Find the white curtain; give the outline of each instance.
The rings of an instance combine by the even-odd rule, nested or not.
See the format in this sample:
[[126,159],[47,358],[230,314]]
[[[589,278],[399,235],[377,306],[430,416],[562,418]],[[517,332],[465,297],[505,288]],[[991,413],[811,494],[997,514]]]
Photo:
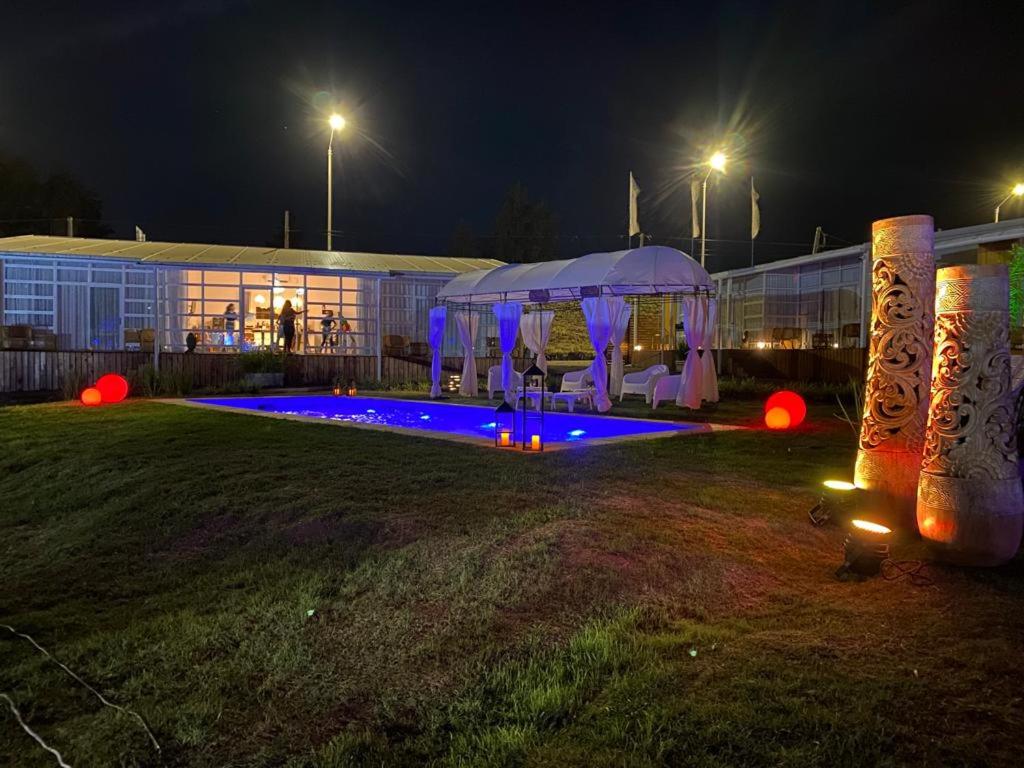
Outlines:
[[512,379],[513,368],[511,355],[516,343],[522,310],[522,304],[518,302],[494,303],[492,310],[498,322],[499,343],[502,354],[502,386],[505,400],[514,405],[516,401],[516,394],[513,390]]
[[632,311],[632,307],[621,297],[613,297],[609,299],[612,316],[612,325],[611,342],[612,346],[610,380],[610,394],[617,397],[621,392],[624,367],[621,345],[625,336]]
[[608,394],[608,376],[605,352],[611,338],[612,330],[612,320],[609,299],[604,297],[584,298],[581,303],[590,339],[595,352],[595,357],[592,368],[595,390],[595,404],[598,411],[604,413],[611,409],[611,401]]
[[446,317],[446,306],[434,306],[429,312],[428,343],[432,351],[432,361],[431,365],[432,383],[430,394],[431,398],[436,398],[440,396],[441,390],[440,381],[442,369],[442,359],[441,355],[444,336]]
[[520,323],[520,329],[524,343],[529,350],[535,354],[537,367],[547,372],[547,361],[544,353],[550,334],[551,327],[555,313],[551,311],[534,311],[522,316]]
[[717,300],[704,297],[707,306],[705,323],[704,342],[704,354],[702,358],[702,377],[703,399],[709,402],[719,402],[718,384],[712,347],[716,329],[717,315]]
[[703,343],[705,328],[705,316],[707,307],[706,296],[703,302],[696,296],[686,296],[682,302],[682,310],[685,338],[688,348],[676,401],[677,406],[695,409],[700,409],[703,393],[703,363],[698,349]]
[[464,358],[459,394],[464,396],[475,397],[478,392],[478,383],[475,353],[475,340],[477,333],[479,321],[479,314],[469,311],[455,313],[457,333],[463,348]]

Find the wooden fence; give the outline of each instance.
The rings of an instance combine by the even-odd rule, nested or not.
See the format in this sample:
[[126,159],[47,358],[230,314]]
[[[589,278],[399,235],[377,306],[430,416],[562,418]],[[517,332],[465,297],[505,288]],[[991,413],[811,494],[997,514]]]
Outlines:
[[[152,364],[152,353],[139,352],[52,351],[43,350],[0,350],[0,393],[60,391],[67,386],[74,389],[95,381],[102,373],[117,372],[132,377],[141,367]],[[842,384],[852,379],[863,379],[868,351],[858,348],[824,350],[721,350],[720,375],[768,379]],[[330,386],[335,380],[369,382],[378,380],[378,360],[375,356],[295,355],[287,357],[285,368],[285,385],[291,387]],[[238,356],[226,354],[161,353],[160,372],[188,377],[196,389],[226,387],[242,378]],[[403,358],[384,356],[380,362],[380,381],[386,385],[430,381],[430,361],[422,358]],[[478,376],[486,377],[488,367],[500,364],[500,357],[477,358]],[[461,372],[462,360],[456,356],[443,359],[444,374]],[[516,359],[515,368],[521,371],[526,365],[526,360]]]
[[[0,393],[62,391],[66,386],[73,390],[93,382],[104,373],[114,372],[133,377],[142,367],[153,364],[153,354],[146,352],[57,351],[41,350],[2,350],[0,354]],[[373,356],[311,355],[292,355],[285,362],[285,386],[329,386],[336,380],[370,382],[378,380],[378,359]],[[221,388],[237,382],[242,378],[238,356],[227,354],[162,353],[159,358],[160,373],[189,377],[194,388]],[[430,381],[430,361],[418,358],[401,358],[385,356],[380,360],[380,380],[387,385]],[[489,366],[499,364],[500,358],[477,358],[478,374],[485,378]],[[461,373],[462,358],[443,358],[444,372]],[[516,367],[522,369],[522,360]]]
[[867,348],[841,348],[818,350],[756,350],[740,349],[722,350],[719,374],[726,376],[836,384],[844,384],[851,380],[863,380],[867,364]]

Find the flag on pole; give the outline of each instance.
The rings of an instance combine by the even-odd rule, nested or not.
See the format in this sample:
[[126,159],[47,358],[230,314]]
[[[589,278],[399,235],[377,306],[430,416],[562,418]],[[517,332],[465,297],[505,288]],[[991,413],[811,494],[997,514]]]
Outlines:
[[629,230],[628,235],[631,237],[641,232],[638,217],[638,207],[637,202],[640,189],[631,171],[629,177]]
[[138,226],[135,226],[135,236],[137,242],[146,242],[146,236],[142,229]]
[[752,213],[751,226],[751,240],[755,239],[758,235],[760,230],[761,220],[759,206],[759,193],[755,190],[753,177],[751,177],[751,209]]
[[699,238],[701,235],[700,221],[698,211],[698,200],[700,195],[701,183],[695,176],[691,179],[692,222],[692,238]]

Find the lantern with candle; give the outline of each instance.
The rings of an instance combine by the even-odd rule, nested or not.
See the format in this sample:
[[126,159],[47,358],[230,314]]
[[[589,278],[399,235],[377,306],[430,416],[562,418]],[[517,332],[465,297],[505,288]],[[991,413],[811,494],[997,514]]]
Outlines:
[[522,410],[522,450],[527,451],[543,451],[544,443],[543,434],[545,403],[546,373],[534,363],[523,373],[522,386],[520,397],[523,403]]
[[356,384],[354,380],[350,380],[347,389],[347,395],[352,396],[357,395],[357,389]]
[[494,429],[495,427],[495,447],[504,448],[511,448],[516,445],[515,436],[515,408],[503,399],[500,404],[495,410]]
[[344,394],[345,390],[344,390],[340,381],[336,380],[334,383],[332,390],[332,394],[335,396],[340,396]]

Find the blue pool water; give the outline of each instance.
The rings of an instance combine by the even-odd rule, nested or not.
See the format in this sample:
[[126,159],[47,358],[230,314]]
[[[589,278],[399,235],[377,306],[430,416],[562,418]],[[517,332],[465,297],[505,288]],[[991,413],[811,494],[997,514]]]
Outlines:
[[[219,398],[193,398],[189,402],[246,410],[315,418],[366,425],[411,429],[431,433],[440,433],[493,441],[496,427],[494,407],[462,405],[439,402],[402,400],[382,398],[317,395]],[[704,430],[702,425],[640,419],[620,418],[583,413],[545,412],[543,439],[548,446],[585,443],[594,440],[642,435],[652,436]],[[521,413],[516,413],[516,436],[518,440],[521,426]]]

